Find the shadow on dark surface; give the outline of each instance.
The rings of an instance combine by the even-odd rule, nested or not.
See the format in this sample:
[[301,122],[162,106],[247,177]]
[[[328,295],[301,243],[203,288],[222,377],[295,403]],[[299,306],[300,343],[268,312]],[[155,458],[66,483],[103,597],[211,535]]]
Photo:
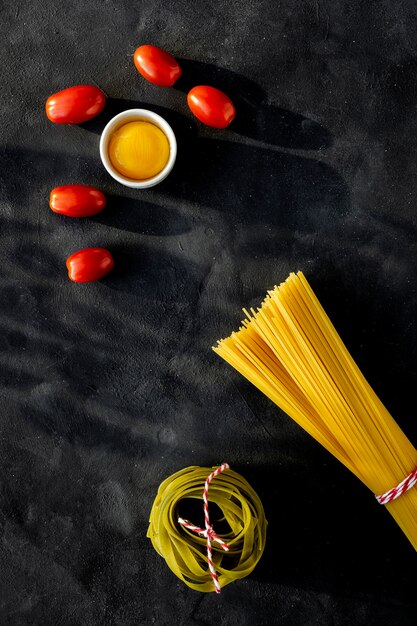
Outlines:
[[299,114],[271,105],[266,102],[267,95],[262,88],[253,81],[240,74],[227,69],[193,60],[187,59],[178,59],[182,67],[183,73],[181,77],[174,87],[187,94],[195,85],[209,85],[224,91],[232,100],[236,109],[236,117],[230,126],[230,130],[246,137],[285,148],[305,150],[320,150],[330,147],[332,143],[332,137],[329,131],[318,123]]
[[102,282],[115,291],[123,291],[132,296],[136,296],[140,298],[151,307],[157,306],[161,307],[160,315],[167,312],[174,306],[181,304],[190,306],[198,295],[195,275],[199,273],[199,269],[192,263],[183,261],[174,253],[169,253],[143,242],[139,245],[113,245],[112,250],[115,260],[115,268]]
[[349,192],[342,178],[329,166],[317,160],[283,153],[274,149],[253,146],[222,140],[201,138],[195,143],[196,154],[191,154],[178,165],[175,178],[168,177],[164,182],[167,192],[193,202],[203,199],[205,205],[222,212],[235,224],[267,224],[304,231],[332,226],[331,218],[340,219],[348,213],[350,206]]
[[[149,108],[164,117],[172,127],[177,137],[178,153],[174,170],[159,188],[177,201],[183,199],[190,202],[222,210],[234,210],[238,215],[243,206],[247,209],[241,217],[250,221],[271,222],[269,214],[278,216],[271,223],[308,229],[307,221],[326,223],[330,215],[322,211],[345,213],[349,195],[344,181],[333,169],[319,161],[286,154],[266,147],[255,147],[218,138],[218,132],[212,134],[213,138],[198,137],[198,123],[171,109],[134,100],[109,98],[105,111],[97,118],[84,125],[90,131],[100,133],[109,119],[124,110],[134,108]],[[262,104],[265,94],[256,83],[222,68],[193,61],[181,60],[190,85],[198,75],[220,80],[220,87],[242,100],[241,121],[235,120],[230,129],[244,136],[286,148],[310,150],[318,150],[331,145],[331,134],[320,125],[298,114]],[[251,105],[257,112],[257,118],[244,109]],[[178,88],[186,91],[188,83],[182,78]],[[104,212],[97,220],[108,220]],[[302,208],[303,215],[297,215],[298,206]],[[283,219],[289,219],[289,224],[282,224]],[[150,227],[157,231],[155,224]]]
[[[332,137],[330,132],[317,122],[302,115],[267,103],[266,94],[259,85],[240,74],[214,65],[187,59],[180,59],[184,74],[173,87],[186,94],[193,87],[200,84],[208,84],[224,91],[230,96],[236,108],[236,117],[230,126],[230,130],[240,135],[266,143],[286,148],[302,150],[322,150],[332,146]],[[153,103],[149,104],[139,100],[112,98],[108,98],[103,112],[92,120],[81,125],[84,129],[100,135],[104,127],[114,116],[128,109],[141,108],[150,109],[164,117],[173,128],[181,142],[186,139],[184,129],[189,136],[191,128],[195,130],[200,124],[192,118],[188,118],[173,110]]]
[[190,231],[190,227],[189,220],[174,207],[164,207],[135,198],[112,195],[107,195],[107,206],[103,212],[93,217],[92,221],[114,228],[148,236],[156,236],[160,237],[169,236],[174,236],[186,233]]
[[[410,575],[415,557],[413,548],[389,514],[377,505],[372,494],[329,455],[324,463],[322,452],[313,448],[320,445],[310,441],[303,441],[300,436],[296,443],[281,441],[280,445],[297,451],[294,459],[305,453],[308,463],[281,463],[275,466],[245,467],[241,470],[262,500],[268,521],[267,542],[264,555],[251,576],[256,580],[343,596],[360,593],[377,596],[384,588],[387,602],[396,602],[404,606],[416,606],[413,590],[414,582]],[[390,546],[389,557],[381,548],[388,540]]]

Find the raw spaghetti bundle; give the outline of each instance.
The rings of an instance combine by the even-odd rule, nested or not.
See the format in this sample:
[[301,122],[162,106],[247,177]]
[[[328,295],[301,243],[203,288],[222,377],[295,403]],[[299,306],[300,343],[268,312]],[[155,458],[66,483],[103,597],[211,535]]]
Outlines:
[[284,283],[270,291],[259,309],[244,312],[247,317],[239,331],[221,341],[212,349],[256,386],[356,475],[376,496],[378,501],[386,507],[417,550],[417,489],[413,488],[417,481],[417,452],[367,382],[347,350],[303,274],[291,274]]
[[[267,524],[262,504],[256,493],[242,476],[230,469],[226,463],[215,469],[194,466],[183,469],[166,479],[160,486],[150,514],[150,523],[147,535],[151,540],[155,549],[164,559],[174,574],[192,589],[203,592],[220,591],[220,587],[224,587],[235,580],[243,578],[250,574],[262,556],[265,544]],[[190,499],[203,500],[204,502],[205,528],[200,528],[178,516],[181,503]],[[209,507],[212,502],[222,511],[220,519],[209,520]],[[220,537],[217,533],[221,526],[225,530]]]

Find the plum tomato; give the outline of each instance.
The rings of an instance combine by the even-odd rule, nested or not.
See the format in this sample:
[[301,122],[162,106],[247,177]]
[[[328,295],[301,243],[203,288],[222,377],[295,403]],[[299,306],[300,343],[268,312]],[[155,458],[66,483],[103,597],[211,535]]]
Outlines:
[[71,280],[75,282],[92,282],[100,279],[113,269],[114,265],[114,260],[110,252],[106,248],[88,248],[82,249],[74,253],[67,259],[66,264],[68,271],[68,275]]
[[54,188],[51,192],[49,204],[52,211],[56,213],[70,217],[85,217],[94,215],[102,211],[106,205],[106,198],[101,191],[93,187],[75,184],[71,184]]
[[188,105],[192,112],[202,123],[215,128],[226,128],[232,122],[235,117],[236,110],[230,98],[223,92],[211,86],[200,85],[192,88],[188,94],[187,99]]
[[49,120],[55,123],[62,124],[79,124],[87,121],[95,117],[103,110],[106,100],[105,94],[98,87],[87,85],[79,85],[65,89],[50,96],[46,102],[46,114]]
[[160,86],[167,87],[172,86],[178,79],[181,75],[181,68],[178,62],[168,53],[162,49],[151,45],[142,45],[135,50],[134,57],[134,63],[137,69],[143,77],[152,83]]

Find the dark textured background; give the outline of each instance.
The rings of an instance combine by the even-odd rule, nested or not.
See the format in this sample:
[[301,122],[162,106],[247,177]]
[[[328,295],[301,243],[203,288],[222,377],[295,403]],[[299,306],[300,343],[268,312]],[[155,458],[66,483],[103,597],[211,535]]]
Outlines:
[[[417,442],[415,390],[417,369],[416,181],[417,177],[417,9],[414,1],[291,0],[273,1],[81,1],[68,2],[3,0],[0,24],[1,44],[0,177],[1,186],[0,411],[0,624],[4,625],[276,625],[414,625],[417,619],[415,553],[392,519],[350,473],[210,350],[211,345],[238,325],[242,306],[256,305],[270,287],[292,271],[303,269],[363,371],[412,441]],[[269,522],[268,541],[264,558],[249,579],[229,585],[220,596],[193,592],[175,578],[146,538],[149,511],[160,481],[187,465],[213,465],[225,460],[244,475],[261,495]],[[119,186],[105,173],[98,156],[99,135],[108,118],[123,109],[143,105],[163,114],[172,124],[179,141],[179,157],[173,173],[160,187],[140,192]],[[90,123],[72,128],[48,123],[43,104],[49,94],[79,82],[99,85],[110,98],[104,112]],[[186,107],[185,91],[199,82],[220,86],[237,102],[237,119],[227,131],[213,130],[196,123]],[[50,188],[67,183],[93,184],[109,195],[109,208],[97,217],[80,221],[57,216],[47,208]],[[146,83],[133,68],[132,52],[142,43],[161,45],[183,61],[184,77],[174,89],[163,89]],[[65,260],[76,248],[103,245],[114,252],[117,268],[99,284],[74,285],[66,277]]]

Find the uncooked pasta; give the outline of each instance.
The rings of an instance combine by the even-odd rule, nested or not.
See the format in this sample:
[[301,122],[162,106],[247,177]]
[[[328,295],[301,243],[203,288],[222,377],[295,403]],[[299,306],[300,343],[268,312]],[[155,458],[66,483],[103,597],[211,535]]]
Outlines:
[[[178,523],[181,505],[188,500],[200,500],[203,509],[202,496],[207,476],[212,472],[212,468],[191,466],[176,473],[162,482],[151,510],[148,534],[156,551],[163,557],[173,573],[192,589],[203,592],[214,592],[213,580],[208,567],[206,549],[206,540]],[[256,493],[244,478],[235,471],[229,469],[223,473],[219,474],[210,486],[209,499],[209,507],[216,504],[220,511],[218,519],[211,517],[214,529],[222,527],[221,539],[229,546],[227,552],[213,543],[213,563],[220,587],[224,587],[235,580],[246,577],[252,572],[262,555],[265,544],[267,524],[262,504]]]
[[[286,281],[269,292],[259,309],[244,312],[247,317],[240,329],[221,341],[212,349],[256,386],[356,475],[375,495],[384,494],[408,477],[408,487],[415,483],[413,472],[417,466],[417,452],[365,379],[336,331],[302,272],[291,274]],[[400,497],[384,504],[417,550],[417,488],[402,489]]]

